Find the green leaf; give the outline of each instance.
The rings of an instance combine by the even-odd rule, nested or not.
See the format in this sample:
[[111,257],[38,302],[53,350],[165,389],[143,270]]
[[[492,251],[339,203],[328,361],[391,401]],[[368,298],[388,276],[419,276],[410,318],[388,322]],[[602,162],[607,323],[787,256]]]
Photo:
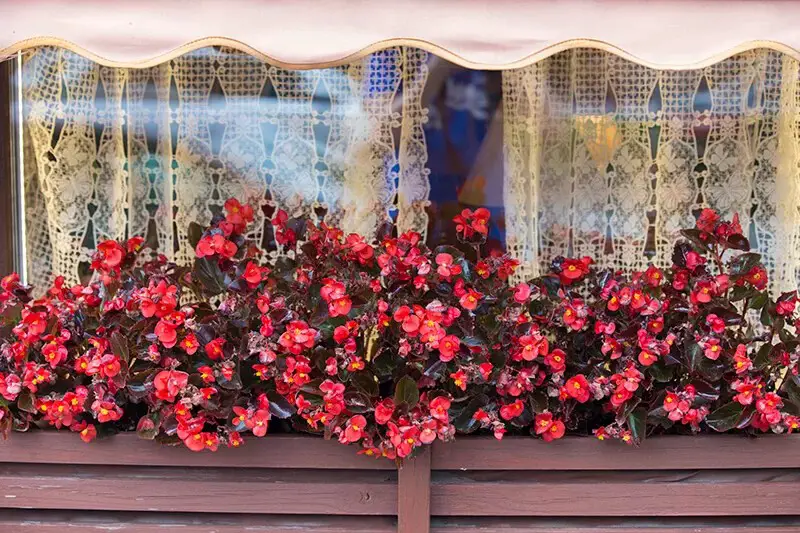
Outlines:
[[703,235],[709,235],[697,229],[680,229],[680,234],[684,237],[689,240],[694,247],[702,251],[706,251],[709,247],[709,242],[708,238],[703,239]]
[[743,253],[731,260],[729,265],[732,276],[744,275],[761,262],[761,255],[756,253]]
[[296,413],[296,408],[291,404],[282,396],[275,391],[270,391],[266,393],[270,403],[269,408],[272,415],[278,418],[283,419],[289,418]]
[[765,368],[770,364],[771,360],[771,354],[774,347],[770,344],[765,342],[757,352],[753,360],[753,364],[756,369],[761,370]]
[[201,239],[204,232],[204,228],[199,224],[195,222],[190,222],[188,230],[188,240],[190,244],[192,249],[195,249],[198,243]]
[[366,370],[352,374],[351,381],[357,389],[371,398],[377,396],[379,392],[378,383],[374,375]]
[[696,370],[700,365],[704,358],[703,349],[697,342],[695,342],[688,337],[685,344],[687,362],[692,370]]
[[708,415],[706,422],[709,427],[718,432],[726,432],[736,428],[746,427],[749,423],[754,413],[752,406],[745,407],[737,402],[730,402],[717,409]]
[[476,430],[481,424],[473,418],[474,414],[481,408],[488,404],[489,399],[485,394],[481,394],[474,397],[461,409],[454,413],[454,417],[452,418],[452,422],[457,431],[461,433],[470,433]]
[[715,386],[708,382],[700,379],[694,379],[691,383],[700,399],[706,402],[713,402],[719,399],[720,393],[719,386]]
[[394,400],[396,405],[405,404],[410,408],[415,406],[419,401],[420,395],[417,384],[414,379],[406,375],[401,378],[396,385]]
[[18,395],[17,402],[17,407],[21,410],[30,413],[34,414],[37,412],[35,406],[35,401],[34,397],[32,393],[28,391],[23,391]]
[[732,249],[744,251],[749,251],[751,248],[750,244],[747,238],[742,235],[737,233],[729,236],[726,241],[726,245]]
[[628,423],[628,427],[630,430],[635,444],[639,444],[646,438],[647,412],[645,408],[638,408],[629,414],[627,419]]
[[748,303],[748,307],[754,309],[762,309],[769,301],[769,297],[765,290],[764,292],[759,292],[754,295],[750,299]]
[[202,285],[206,292],[212,295],[217,295],[221,293],[226,289],[225,280],[225,276],[220,268],[218,260],[214,257],[203,257],[195,259],[193,274]]
[[130,358],[127,340],[125,336],[118,332],[114,332],[111,336],[110,341],[112,352],[120,358],[124,362],[128,363]]
[[652,376],[654,380],[664,383],[672,380],[674,373],[674,365],[666,365],[663,360],[659,360],[659,361],[647,368],[647,372]]

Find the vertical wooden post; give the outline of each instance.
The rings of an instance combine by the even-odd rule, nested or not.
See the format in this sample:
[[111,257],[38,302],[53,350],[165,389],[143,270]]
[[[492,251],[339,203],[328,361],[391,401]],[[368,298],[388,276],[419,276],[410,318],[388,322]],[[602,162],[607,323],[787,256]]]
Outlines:
[[16,252],[14,244],[14,232],[16,225],[14,219],[16,211],[14,203],[14,182],[15,178],[12,151],[13,134],[12,121],[11,74],[11,60],[0,61],[0,276],[4,276],[14,270],[15,264],[14,260]]
[[424,446],[418,456],[411,460],[405,462],[398,473],[398,533],[430,533],[430,489],[431,467],[431,446]]

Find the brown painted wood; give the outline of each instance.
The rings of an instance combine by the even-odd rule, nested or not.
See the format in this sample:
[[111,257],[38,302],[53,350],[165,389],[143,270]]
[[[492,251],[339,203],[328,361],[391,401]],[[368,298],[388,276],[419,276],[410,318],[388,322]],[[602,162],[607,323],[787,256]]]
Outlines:
[[269,435],[261,439],[250,437],[241,448],[232,449],[222,448],[216,452],[193,452],[183,447],[171,447],[138,438],[135,434],[122,434],[85,444],[74,433],[50,431],[32,431],[27,433],[13,433],[6,441],[0,440],[0,463],[39,463],[103,465],[140,465],[159,466],[265,468],[353,469],[374,470],[396,470],[393,462],[357,454],[357,447],[346,446],[314,436],[290,435]]
[[429,447],[425,447],[414,459],[406,461],[398,473],[398,533],[430,533],[430,492],[431,470],[431,456]]
[[13,131],[11,119],[12,114],[11,82],[11,61],[0,61],[0,277],[14,271],[14,230],[15,226],[13,218],[15,211],[13,203],[14,164],[12,154],[12,147]]
[[543,518],[486,517],[482,518],[464,518],[434,519],[432,526],[432,533],[459,533],[463,532],[480,533],[747,533],[800,533],[800,518],[762,518],[754,519],[737,517],[703,518],[675,518],[663,517],[655,519],[651,518],[579,518],[549,517]]
[[443,475],[434,475],[431,493],[431,514],[437,516],[691,516],[791,516],[800,513],[800,470],[733,470],[725,471],[708,470],[700,471],[542,472],[449,472]]
[[740,468],[745,469],[772,468],[800,468],[800,435],[768,435],[754,439],[737,435],[710,435],[693,437],[677,436],[662,436],[647,440],[639,447],[626,446],[618,442],[600,442],[593,438],[572,437],[549,443],[536,439],[521,437],[504,438],[501,442],[490,437],[460,438],[452,443],[436,444],[433,449],[432,466],[433,470],[593,470],[696,469]]
[[163,513],[107,513],[13,510],[0,510],[0,530],[4,533],[29,533],[65,531],[69,533],[107,533],[111,532],[128,533],[243,533],[301,533],[305,531],[317,533],[393,533],[396,529],[393,518],[384,517],[335,517],[305,516],[280,517],[265,515],[194,515]]
[[0,467],[0,508],[34,508],[107,511],[155,511],[164,512],[359,515],[395,515],[397,511],[397,481],[395,472],[287,470],[199,468],[195,469],[154,467],[122,467],[6,464]]

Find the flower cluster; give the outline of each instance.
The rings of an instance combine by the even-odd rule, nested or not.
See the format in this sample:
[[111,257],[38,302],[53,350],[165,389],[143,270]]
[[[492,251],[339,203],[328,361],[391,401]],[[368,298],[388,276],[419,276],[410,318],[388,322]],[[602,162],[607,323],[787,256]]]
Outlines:
[[141,238],[100,243],[91,265],[96,274],[89,284],[67,287],[61,277],[39,298],[12,273],[0,282],[0,431],[24,431],[33,426],[68,428],[87,441],[106,434],[135,430],[142,438],[183,445],[195,451],[239,446],[248,438],[290,429],[321,434],[345,444],[356,444],[364,454],[400,460],[436,440],[451,441],[457,433],[527,434],[551,441],[573,432],[635,444],[653,433],[695,433],[703,431],[791,432],[800,428],[800,345],[795,291],[772,298],[767,290],[767,272],[745,238],[737,218],[725,221],[708,209],[675,246],[670,268],[649,267],[643,272],[624,273],[595,268],[591,258],[557,258],[546,276],[513,285],[508,282],[518,264],[507,255],[479,253],[487,234],[488,210],[463,211],[455,220],[460,241],[474,248],[476,262],[454,247],[427,248],[419,234],[410,232],[373,243],[327,225],[304,223],[279,210],[270,221],[274,245],[284,253],[270,265],[245,232],[257,216],[250,207],[230,199],[208,228],[190,228],[197,256],[192,266],[179,266],[143,247]]

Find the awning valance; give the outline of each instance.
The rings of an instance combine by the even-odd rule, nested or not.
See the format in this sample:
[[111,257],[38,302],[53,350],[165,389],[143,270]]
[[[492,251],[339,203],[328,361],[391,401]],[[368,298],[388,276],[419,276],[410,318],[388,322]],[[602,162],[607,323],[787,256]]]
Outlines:
[[378,49],[400,45],[418,47],[470,68],[505,69],[524,66],[571,47],[598,47],[648,66],[671,69],[705,66],[744,50],[763,47],[775,49],[800,58],[800,2],[784,0],[610,0],[602,1],[578,0],[208,0],[33,0],[0,2],[0,58],[44,44],[63,46],[108,66],[149,67],[192,50],[211,45],[231,46],[283,67],[310,68],[346,63]]

